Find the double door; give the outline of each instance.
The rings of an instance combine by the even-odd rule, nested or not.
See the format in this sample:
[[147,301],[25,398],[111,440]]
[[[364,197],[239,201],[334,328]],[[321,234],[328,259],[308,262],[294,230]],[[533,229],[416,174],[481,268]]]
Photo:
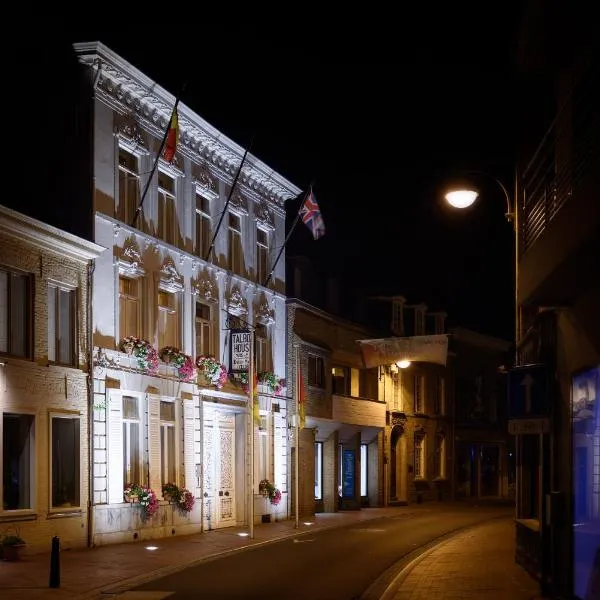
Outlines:
[[204,528],[208,530],[236,525],[235,465],[235,415],[229,412],[225,412],[205,407],[204,418],[203,443],[203,502]]

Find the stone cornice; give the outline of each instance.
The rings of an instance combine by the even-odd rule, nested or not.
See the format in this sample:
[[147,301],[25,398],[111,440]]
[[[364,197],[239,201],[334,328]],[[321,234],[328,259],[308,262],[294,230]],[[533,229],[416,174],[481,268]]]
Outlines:
[[[135,114],[140,125],[160,139],[168,123],[176,98],[100,42],[74,43],[74,48],[80,62],[97,72],[97,85],[95,93],[121,114]],[[231,180],[239,167],[245,150],[221,133],[180,101],[178,108],[180,135],[179,150],[200,164],[207,163],[216,168],[224,181]],[[244,186],[277,205],[283,207],[285,201],[300,194],[301,190],[258,159],[249,153],[239,179]]]
[[0,231],[6,235],[28,242],[41,249],[57,253],[81,262],[85,262],[97,258],[105,248],[62,230],[0,205]]

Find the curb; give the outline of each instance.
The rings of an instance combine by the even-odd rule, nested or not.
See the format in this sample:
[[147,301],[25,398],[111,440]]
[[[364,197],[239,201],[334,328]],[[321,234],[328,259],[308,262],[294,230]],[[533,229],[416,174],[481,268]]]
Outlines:
[[359,600],[391,600],[404,581],[417,565],[435,551],[441,548],[459,535],[480,527],[494,520],[507,519],[513,519],[505,514],[497,516],[490,517],[483,521],[477,523],[459,527],[445,533],[433,539],[405,555],[398,561],[390,567],[377,579],[373,582],[361,596]]
[[[134,587],[195,566],[234,554],[239,553],[289,539],[309,534],[335,529],[346,526],[352,526],[367,521],[390,518],[383,516],[374,516],[362,520],[348,523],[325,525],[305,531],[293,531],[269,539],[234,548],[219,551],[188,562],[163,567],[147,573],[129,578],[75,595],[72,600],[81,600],[104,599],[124,593]],[[403,519],[422,514],[423,509],[416,511],[408,512],[392,518]]]

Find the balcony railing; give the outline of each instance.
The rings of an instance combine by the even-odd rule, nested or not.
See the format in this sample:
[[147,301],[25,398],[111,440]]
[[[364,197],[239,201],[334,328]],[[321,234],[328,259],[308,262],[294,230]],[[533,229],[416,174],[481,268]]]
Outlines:
[[598,161],[599,149],[600,129],[598,89],[600,85],[597,68],[593,65],[583,75],[573,89],[572,94],[559,111],[522,176],[522,213],[520,233],[521,238],[520,242],[521,254],[527,252],[556,216],[565,203],[578,194],[589,176],[593,173]]

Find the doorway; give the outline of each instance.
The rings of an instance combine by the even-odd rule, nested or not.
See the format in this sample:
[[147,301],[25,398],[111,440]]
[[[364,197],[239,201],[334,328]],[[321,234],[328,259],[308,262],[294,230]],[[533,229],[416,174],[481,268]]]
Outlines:
[[406,471],[404,465],[404,458],[406,454],[404,430],[401,425],[395,425],[391,431],[390,440],[390,458],[389,475],[390,479],[389,490],[389,503],[406,502]]
[[235,441],[235,417],[234,413],[205,408],[204,415],[203,442],[203,503],[204,529],[208,530],[232,526],[236,524],[236,487],[235,458],[236,454]]

